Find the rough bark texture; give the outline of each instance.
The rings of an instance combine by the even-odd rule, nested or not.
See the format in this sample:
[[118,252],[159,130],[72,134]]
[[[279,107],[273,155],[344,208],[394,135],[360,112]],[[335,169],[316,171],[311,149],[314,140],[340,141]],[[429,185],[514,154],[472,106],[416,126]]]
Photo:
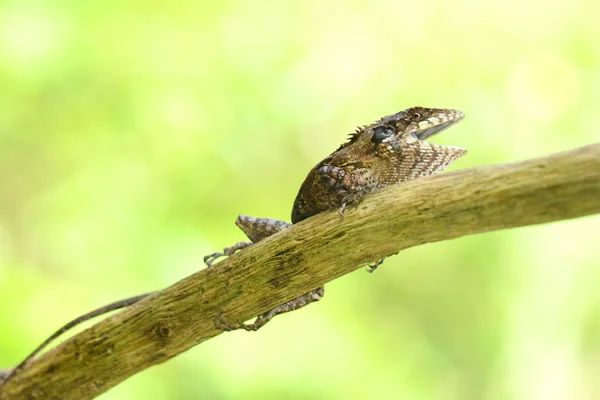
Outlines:
[[600,212],[600,143],[543,158],[516,163],[481,167],[420,179],[380,190],[366,197],[359,206],[348,209],[343,218],[335,211],[319,214],[267,239],[216,265],[214,270],[205,269],[83,331],[35,360],[3,388],[0,399],[92,399],[135,373],[162,362],[220,333],[212,323],[223,312],[231,322],[243,321],[369,263],[409,247],[477,233],[579,217]]

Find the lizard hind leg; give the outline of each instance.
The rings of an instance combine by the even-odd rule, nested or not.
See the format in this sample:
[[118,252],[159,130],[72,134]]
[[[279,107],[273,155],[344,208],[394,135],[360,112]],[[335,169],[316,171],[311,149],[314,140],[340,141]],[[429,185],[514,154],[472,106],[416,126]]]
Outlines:
[[230,256],[239,251],[271,235],[287,228],[293,224],[284,221],[268,218],[258,218],[245,215],[239,215],[234,223],[242,230],[251,241],[250,242],[246,241],[239,242],[231,246],[224,248],[222,252],[215,252],[204,257],[204,262],[208,267],[212,267],[213,263],[219,258],[225,256]]
[[219,258],[225,256],[231,256],[236,252],[253,244],[253,242],[241,241],[231,246],[224,248],[222,252],[217,252],[209,254],[204,257],[204,263],[210,268],[212,267],[214,262]]
[[276,315],[299,309],[313,302],[319,301],[324,295],[324,287],[322,286],[318,288],[276,307],[261,315],[257,316],[254,322],[249,324],[244,323],[230,324],[225,318],[223,314],[221,314],[220,319],[215,322],[215,328],[226,331],[230,331],[239,329],[243,329],[247,331],[256,331],[269,322]]
[[255,243],[261,240],[285,229],[289,228],[292,224],[284,221],[268,218],[258,218],[245,215],[239,215],[235,223],[246,235],[253,243]]

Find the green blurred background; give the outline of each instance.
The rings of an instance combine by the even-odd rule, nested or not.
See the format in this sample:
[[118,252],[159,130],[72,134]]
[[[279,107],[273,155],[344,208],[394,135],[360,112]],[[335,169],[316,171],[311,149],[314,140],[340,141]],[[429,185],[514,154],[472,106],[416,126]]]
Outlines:
[[[355,127],[413,105],[459,108],[468,118],[433,141],[467,147],[470,152],[450,169],[523,160],[598,142],[598,103],[600,99],[600,6],[593,0],[481,2],[474,0],[416,2],[316,1],[291,2],[95,1],[4,1],[0,4],[0,367],[13,366],[60,325],[87,311],[118,299],[165,287],[203,267],[202,256],[245,238],[232,222],[239,213],[287,219],[298,188],[309,168],[336,148]],[[600,399],[600,294],[599,217],[479,235],[407,250],[390,259],[372,276],[361,270],[329,284],[324,300],[299,312],[281,316],[258,333],[237,332],[219,336],[162,365],[144,371],[104,394],[101,399],[357,399]]]

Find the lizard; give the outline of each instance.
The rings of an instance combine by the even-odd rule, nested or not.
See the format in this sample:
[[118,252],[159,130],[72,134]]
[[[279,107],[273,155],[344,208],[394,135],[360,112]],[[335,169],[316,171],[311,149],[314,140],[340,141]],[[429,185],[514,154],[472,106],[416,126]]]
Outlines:
[[[218,252],[207,255],[203,260],[210,269],[218,258],[225,256],[230,256],[243,249],[318,213],[336,209],[342,217],[347,206],[359,204],[364,195],[380,188],[440,172],[467,152],[463,148],[433,144],[426,140],[458,122],[464,118],[464,114],[459,110],[413,107],[384,117],[369,125],[359,126],[341,146],[311,169],[302,184],[293,204],[290,223],[280,220],[239,215],[235,222],[250,240],[237,243]],[[228,323],[222,314],[215,322],[215,327],[227,331],[242,329],[256,332],[276,315],[298,309],[321,299],[325,293],[322,286],[256,317],[253,323]],[[83,315],[63,326],[39,346],[23,361],[9,372],[0,377],[0,388],[53,340],[74,326],[97,316],[132,305],[155,292],[145,294],[118,301]],[[367,267],[371,273],[382,263],[382,259]]]
[[[466,149],[452,146],[443,146],[424,141],[463,119],[465,114],[459,110],[413,107],[400,112],[386,116],[371,124],[358,127],[340,147],[312,168],[302,184],[293,204],[290,223],[270,218],[258,218],[242,215],[236,219],[236,224],[250,240],[239,242],[218,252],[205,256],[204,261],[210,268],[215,260],[223,256],[230,256],[243,249],[318,213],[336,209],[341,216],[348,205],[357,205],[366,194],[380,188],[440,172],[457,159],[466,154]],[[244,329],[248,331],[257,331],[276,315],[295,310],[321,299],[325,293],[322,286],[256,317],[252,324],[242,323],[230,324],[221,316],[218,324],[221,329],[228,330]],[[366,268],[372,273],[385,259],[381,259]]]

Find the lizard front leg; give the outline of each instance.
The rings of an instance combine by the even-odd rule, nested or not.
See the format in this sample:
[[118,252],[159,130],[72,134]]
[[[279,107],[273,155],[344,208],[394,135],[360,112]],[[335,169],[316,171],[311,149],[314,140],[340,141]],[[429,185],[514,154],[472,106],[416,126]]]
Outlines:
[[[354,165],[346,165],[345,168],[334,166],[324,166],[318,169],[317,172],[320,185],[324,185],[329,193],[330,201],[339,206],[338,213],[342,216],[347,206],[351,204],[357,205],[361,202],[364,195],[377,187],[377,183],[367,169],[361,168]],[[370,273],[374,272],[384,261],[385,257],[367,266],[367,271]]]
[[365,194],[372,190],[375,185],[372,177],[366,169],[353,166],[340,167],[328,165],[321,167],[317,170],[317,177],[319,185],[323,187],[327,194],[325,197],[329,203],[326,209],[338,207],[338,213],[342,215],[347,206],[351,204],[358,205]]

